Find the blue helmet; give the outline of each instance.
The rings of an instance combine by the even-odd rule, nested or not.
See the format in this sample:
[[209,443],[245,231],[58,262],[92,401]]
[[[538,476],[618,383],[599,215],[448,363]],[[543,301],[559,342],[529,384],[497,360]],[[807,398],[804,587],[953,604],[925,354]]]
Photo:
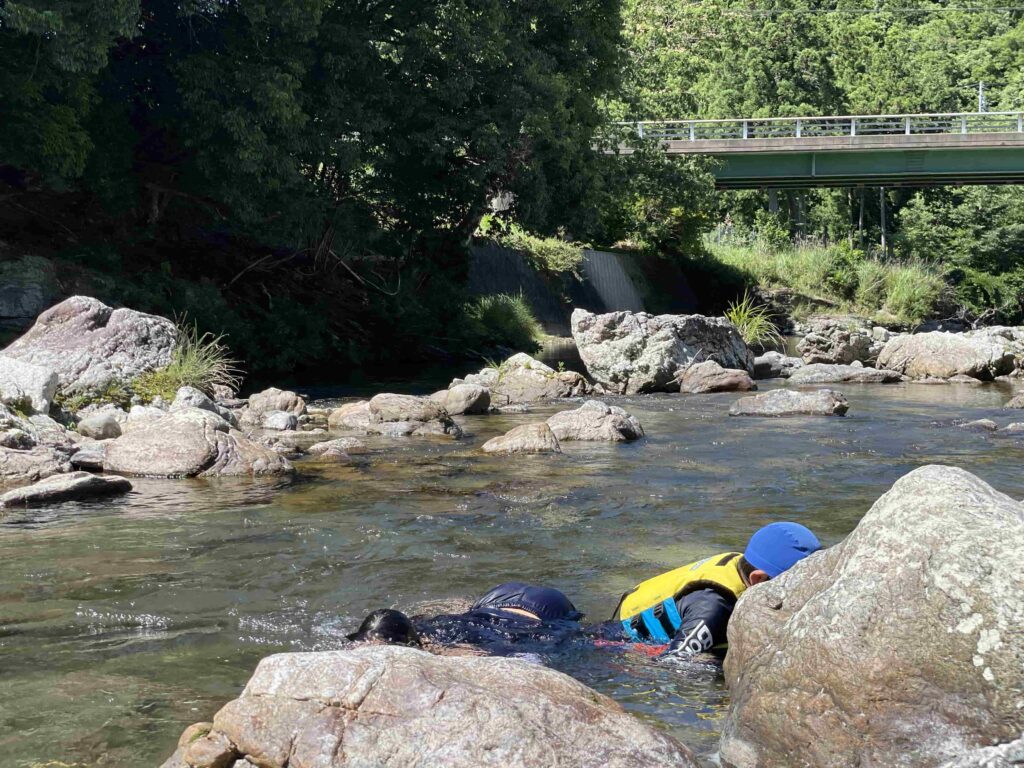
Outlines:
[[744,553],[745,558],[754,568],[765,571],[772,579],[784,572],[801,560],[821,548],[821,544],[815,535],[806,527],[795,522],[775,522],[763,527],[753,534]]

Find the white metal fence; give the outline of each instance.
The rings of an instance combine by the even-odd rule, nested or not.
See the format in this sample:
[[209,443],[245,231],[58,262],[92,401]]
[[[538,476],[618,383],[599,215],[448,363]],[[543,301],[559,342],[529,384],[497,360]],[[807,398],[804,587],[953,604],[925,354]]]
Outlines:
[[633,131],[640,137],[660,140],[694,141],[793,138],[840,137],[851,136],[1024,133],[1024,112],[987,112],[983,113],[947,113],[900,115],[866,115],[827,117],[759,118],[722,120],[639,121],[616,124]]

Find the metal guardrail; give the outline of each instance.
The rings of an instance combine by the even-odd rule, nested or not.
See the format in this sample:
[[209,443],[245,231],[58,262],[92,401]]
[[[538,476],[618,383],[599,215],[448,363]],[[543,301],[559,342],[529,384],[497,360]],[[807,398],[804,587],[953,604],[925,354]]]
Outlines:
[[639,137],[668,141],[705,141],[798,138],[897,135],[937,135],[1015,133],[1024,133],[1024,112],[986,112],[982,113],[948,113],[897,115],[872,115],[714,120],[643,121],[615,123],[633,130]]

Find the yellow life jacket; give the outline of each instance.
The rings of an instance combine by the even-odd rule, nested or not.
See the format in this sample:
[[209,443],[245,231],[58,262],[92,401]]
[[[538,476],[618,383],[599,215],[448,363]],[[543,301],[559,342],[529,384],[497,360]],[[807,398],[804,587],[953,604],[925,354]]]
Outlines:
[[740,553],[731,552],[719,554],[662,574],[645,581],[623,595],[613,617],[621,622],[628,636],[637,642],[669,643],[682,624],[676,603],[679,598],[695,590],[711,588],[737,599],[747,587],[738,569]]

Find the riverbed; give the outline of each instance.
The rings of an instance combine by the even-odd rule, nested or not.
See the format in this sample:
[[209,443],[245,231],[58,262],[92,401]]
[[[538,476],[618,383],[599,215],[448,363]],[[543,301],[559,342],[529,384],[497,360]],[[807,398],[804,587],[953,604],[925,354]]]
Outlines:
[[[960,465],[1011,496],[1024,497],[1024,437],[959,429],[954,422],[989,417],[1003,426],[1024,414],[1000,409],[1013,392],[1006,385],[935,385],[841,385],[851,404],[847,418],[730,419],[726,409],[738,395],[655,395],[614,399],[640,419],[649,437],[633,444],[564,443],[564,456],[485,457],[478,445],[520,423],[539,420],[574,403],[544,404],[524,414],[459,418],[468,436],[459,442],[372,440],[351,466],[298,464],[293,480],[136,480],[133,494],[113,502],[69,504],[0,517],[0,765],[157,766],[170,754],[183,727],[211,716],[241,689],[259,659],[272,652],[338,648],[367,611],[387,605],[410,611],[438,610],[512,578],[563,588],[592,621],[607,620],[621,593],[646,577],[712,553],[741,548],[748,534],[766,522],[785,518],[809,525],[827,545],[839,541],[894,479],[928,462]],[[712,667],[676,668],[637,655],[580,644],[545,659],[681,739],[705,757],[713,753],[728,700],[721,673]]]

